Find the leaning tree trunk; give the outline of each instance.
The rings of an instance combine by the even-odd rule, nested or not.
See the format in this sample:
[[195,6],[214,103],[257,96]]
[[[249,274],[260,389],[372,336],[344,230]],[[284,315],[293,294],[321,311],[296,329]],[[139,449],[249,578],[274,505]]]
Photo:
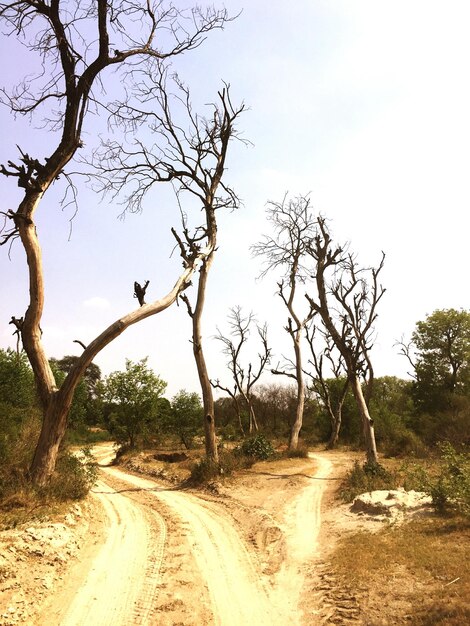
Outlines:
[[296,417],[291,429],[289,444],[289,451],[296,451],[298,447],[299,434],[302,427],[305,401],[305,386],[302,368],[301,351],[300,341],[301,336],[299,331],[294,338],[295,359],[296,369],[297,395]]
[[333,449],[338,445],[339,434],[341,426],[341,414],[335,415],[330,416],[331,422],[331,432],[330,437],[327,444],[327,449]]
[[193,334],[193,352],[197,368],[202,394],[204,417],[205,449],[207,458],[211,459],[218,464],[218,454],[215,427],[215,418],[213,394],[202,347],[202,342],[201,321],[205,298],[208,274],[213,258],[213,252],[203,263],[200,270],[198,285],[197,302],[192,316]]
[[379,463],[376,445],[373,420],[370,416],[366,402],[363,393],[360,381],[357,375],[353,375],[350,380],[353,392],[361,417],[365,442],[367,462],[376,465]]

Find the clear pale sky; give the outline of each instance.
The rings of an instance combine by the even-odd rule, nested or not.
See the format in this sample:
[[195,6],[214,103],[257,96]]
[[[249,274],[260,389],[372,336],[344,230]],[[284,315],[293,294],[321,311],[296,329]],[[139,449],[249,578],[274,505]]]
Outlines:
[[[231,14],[243,13],[222,32],[212,33],[202,47],[174,65],[191,89],[198,107],[214,100],[223,80],[231,84],[233,101],[244,101],[249,109],[240,119],[239,127],[253,146],[233,145],[226,178],[244,201],[239,211],[220,216],[220,247],[213,267],[204,322],[204,331],[210,377],[229,381],[218,343],[212,339],[217,327],[225,328],[229,307],[240,304],[246,312],[254,310],[260,322],[268,321],[275,366],[283,353],[289,355],[283,305],[275,293],[275,276],[258,281],[259,262],[250,257],[249,247],[266,231],[265,208],[267,200],[281,200],[286,191],[294,195],[310,193],[314,208],[330,219],[332,232],[339,244],[347,240],[365,266],[378,262],[382,249],[387,257],[381,280],[388,291],[380,304],[376,343],[372,356],[377,375],[406,376],[407,365],[393,344],[403,335],[410,336],[416,322],[438,308],[470,308],[468,273],[470,138],[470,5],[469,1],[397,0],[298,0],[289,4],[277,0],[229,0],[224,4]],[[47,303],[42,325],[47,354],[57,357],[80,353],[74,338],[88,343],[110,323],[136,306],[132,282],[150,280],[148,293],[151,299],[162,296],[175,281],[180,259],[169,259],[173,243],[168,229],[178,223],[177,207],[170,192],[161,187],[149,198],[143,214],[116,219],[123,207],[103,202],[87,188],[81,189],[79,211],[71,223],[72,209],[59,208],[60,189],[46,197],[37,214],[38,232],[43,245]],[[168,398],[181,388],[198,391],[198,381],[189,340],[192,329],[182,305],[133,326],[95,359],[105,374],[124,367],[126,357],[136,361],[148,355],[150,365],[168,384]],[[10,251],[0,248],[0,347],[15,346],[10,317],[23,315],[27,302],[27,279],[23,249],[16,243]],[[45,148],[53,139],[49,134],[29,126],[26,119],[13,120],[5,107],[0,107],[0,163],[17,157],[16,144],[40,160],[49,154]],[[2,37],[0,48],[3,60],[0,85],[10,85],[15,76],[29,71],[28,60],[11,38]],[[20,195],[14,179],[1,179],[0,211],[16,207]],[[97,120],[90,116],[85,127],[85,144],[94,142]]]

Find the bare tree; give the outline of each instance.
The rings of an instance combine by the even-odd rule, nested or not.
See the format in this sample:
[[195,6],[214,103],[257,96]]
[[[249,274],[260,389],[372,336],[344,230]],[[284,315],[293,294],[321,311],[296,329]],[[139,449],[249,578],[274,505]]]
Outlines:
[[225,86],[218,94],[218,101],[210,106],[212,115],[206,118],[195,113],[191,104],[189,91],[175,74],[172,78],[178,90],[171,99],[167,85],[167,72],[163,67],[158,71],[142,71],[140,89],[141,107],[137,109],[126,104],[114,109],[114,118],[125,128],[134,130],[139,123],[147,122],[160,141],[150,150],[137,138],[129,149],[115,141],[105,143],[102,151],[95,155],[95,164],[102,191],[109,192],[115,196],[123,192],[127,194],[125,202],[130,211],[141,210],[143,200],[154,184],[172,181],[179,202],[182,195],[187,194],[201,206],[205,224],[191,227],[188,216],[181,209],[182,233],[172,229],[180,254],[184,260],[185,267],[190,267],[203,249],[207,251],[199,269],[196,297],[194,307],[185,293],[181,295],[192,322],[192,345],[203,398],[206,455],[217,462],[218,458],[215,431],[213,394],[202,345],[202,320],[209,273],[217,246],[217,211],[224,208],[237,209],[239,202],[236,192],[223,182],[228,146],[233,139],[241,139],[235,126],[238,118],[245,108],[243,104],[236,107],[232,104],[229,86]]
[[[42,109],[49,131],[58,133],[58,142],[47,159],[41,161],[19,147],[19,159],[1,166],[0,174],[15,179],[24,196],[16,209],[2,213],[11,227],[3,229],[2,240],[3,245],[19,238],[25,251],[29,274],[29,303],[19,329],[23,344],[33,370],[40,404],[43,411],[43,425],[31,467],[33,481],[41,485],[47,482],[54,469],[59,447],[65,432],[68,414],[76,386],[87,367],[98,353],[129,326],[168,307],[188,285],[195,268],[214,252],[210,242],[195,252],[169,293],[150,304],[144,304],[138,310],[123,316],[88,344],[59,389],[42,344],[40,324],[44,306],[44,277],[41,247],[35,225],[35,214],[44,195],[55,181],[62,176],[69,179],[63,170],[83,145],[82,132],[90,107],[98,111],[104,98],[104,77],[106,68],[128,67],[123,76],[124,81],[130,80],[133,72],[144,59],[158,63],[199,46],[209,31],[224,26],[228,18],[226,11],[193,9],[185,12],[166,2],[119,0],[98,0],[92,3],[29,0],[0,4],[0,18],[6,33],[20,38],[27,48],[41,59],[42,67],[37,75],[25,77],[11,93],[2,92],[2,100],[14,114],[34,115]],[[99,100],[94,94],[94,90],[100,90]]]
[[[306,334],[312,357],[308,362],[313,366],[313,371],[310,370],[306,372],[311,379],[311,388],[317,394],[328,413],[331,425],[331,432],[327,447],[331,449],[337,446],[342,419],[342,410],[349,386],[349,380],[346,374],[343,357],[336,347],[330,336],[320,328],[312,326],[311,330],[307,329]],[[337,397],[332,394],[330,386],[324,371],[324,363],[326,359],[331,373],[337,380],[344,379]],[[319,352],[315,345],[314,338],[317,332],[322,335],[323,343],[323,350]]]
[[316,296],[306,295],[313,313],[319,316],[326,330],[343,358],[350,384],[361,416],[365,441],[367,461],[374,465],[378,463],[373,420],[370,416],[361,383],[361,377],[367,376],[367,371],[371,367],[369,353],[374,341],[373,324],[377,317],[376,307],[386,290],[377,282],[384,263],[384,254],[377,268],[359,268],[354,257],[341,246],[333,247],[331,237],[324,218],[319,217],[317,221],[318,229],[317,234],[312,242],[311,255],[315,263],[314,275],[316,290]]
[[297,388],[297,398],[296,417],[291,429],[289,444],[289,450],[297,450],[299,435],[302,426],[305,400],[305,386],[302,361],[302,340],[305,329],[315,313],[311,308],[304,316],[299,311],[299,305],[296,299],[299,285],[304,284],[308,278],[309,272],[307,264],[310,260],[309,254],[316,221],[311,213],[309,197],[299,197],[289,201],[286,195],[281,203],[269,202],[267,212],[274,231],[274,236],[266,236],[251,248],[254,255],[266,258],[266,267],[260,276],[264,276],[270,271],[281,270],[284,274],[282,279],[277,283],[279,296],[288,310],[287,324],[285,328],[292,341],[295,356],[293,360],[286,359],[286,366],[282,369],[277,368],[272,370],[272,374],[283,375],[295,380]]
[[[230,336],[224,335],[219,329],[216,338],[224,344],[223,352],[229,357],[228,364],[234,383],[234,391],[232,392],[227,388],[222,386],[218,379],[212,386],[226,391],[234,401],[242,434],[244,434],[237,397],[237,392],[241,395],[247,407],[249,416],[249,432],[258,431],[258,426],[253,401],[253,388],[259,380],[265,368],[269,364],[271,357],[271,350],[268,346],[267,335],[267,324],[261,325],[256,324],[254,315],[251,311],[248,315],[243,315],[240,305],[231,309],[228,316],[230,331]],[[258,361],[256,369],[251,361],[244,367],[241,362],[241,354],[243,347],[247,344],[252,324],[255,323],[258,336],[260,340],[262,349],[258,354]]]

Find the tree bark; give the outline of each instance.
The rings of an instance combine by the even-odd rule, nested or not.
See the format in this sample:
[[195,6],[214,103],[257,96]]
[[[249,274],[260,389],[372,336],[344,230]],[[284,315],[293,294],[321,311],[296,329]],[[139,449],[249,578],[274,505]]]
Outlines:
[[333,449],[338,445],[339,434],[341,426],[341,416],[337,415],[331,418],[331,432],[330,437],[327,444],[327,449]]
[[38,441],[30,469],[31,478],[36,485],[41,486],[46,485],[55,468],[60,446],[66,431],[68,411],[70,407],[70,403],[67,405],[59,401],[56,392],[52,397],[47,408],[44,413],[43,423]]
[[376,446],[373,420],[370,416],[366,402],[363,393],[361,384],[358,375],[353,375],[350,379],[352,389],[361,417],[366,450],[366,458],[367,462],[375,465],[379,464],[378,456]]
[[291,428],[289,443],[289,450],[293,451],[297,450],[300,430],[302,426],[305,401],[305,386],[302,365],[302,358],[300,340],[301,342],[301,333],[299,329],[296,334],[294,340],[295,359],[296,371],[297,396],[296,415],[295,420]]
[[203,263],[200,270],[196,305],[192,315],[193,337],[193,352],[197,368],[202,393],[204,416],[205,450],[207,458],[212,459],[215,463],[219,462],[215,428],[215,421],[214,402],[211,384],[206,365],[202,344],[202,337],[201,322],[205,299],[208,275],[213,259],[213,251]]

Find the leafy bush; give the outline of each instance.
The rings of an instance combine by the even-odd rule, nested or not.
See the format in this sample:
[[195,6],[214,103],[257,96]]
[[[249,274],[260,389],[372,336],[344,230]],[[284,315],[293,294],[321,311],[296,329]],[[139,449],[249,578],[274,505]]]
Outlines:
[[274,449],[271,442],[262,434],[258,434],[243,441],[241,445],[237,447],[237,453],[246,457],[251,457],[256,460],[266,460],[274,456]]
[[219,450],[219,463],[215,463],[210,459],[205,458],[201,459],[192,466],[189,484],[199,485],[231,475],[234,471],[251,467],[255,461],[254,457],[250,455],[246,456],[240,454],[239,452],[227,450]]
[[211,459],[206,458],[202,458],[194,464],[191,470],[189,481],[191,484],[200,485],[220,477],[221,473],[220,465]]
[[441,457],[438,469],[434,472],[427,470],[420,465],[415,465],[407,471],[409,479],[413,480],[417,488],[427,493],[432,498],[433,506],[437,512],[442,513],[453,510],[470,517],[470,457],[468,453],[458,453],[448,441],[439,445]]
[[95,483],[97,478],[97,465],[88,447],[81,450],[81,457],[66,452],[59,457],[54,475],[50,483],[44,489],[44,494],[46,497],[50,496],[59,501],[74,500],[84,498]]
[[343,501],[350,502],[357,496],[363,493],[380,490],[397,488],[399,482],[397,474],[389,471],[380,464],[374,464],[366,462],[362,465],[356,460],[353,467],[347,474],[340,487],[340,496]]

